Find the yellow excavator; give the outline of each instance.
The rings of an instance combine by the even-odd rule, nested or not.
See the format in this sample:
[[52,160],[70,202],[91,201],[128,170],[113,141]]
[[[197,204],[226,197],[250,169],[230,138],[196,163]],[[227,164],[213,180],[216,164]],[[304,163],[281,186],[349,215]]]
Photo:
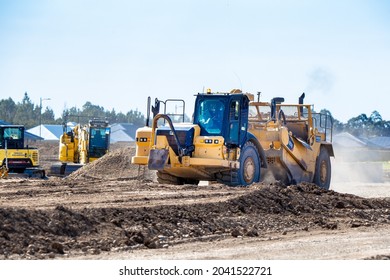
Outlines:
[[28,147],[24,145],[25,128],[21,125],[0,125],[0,178],[8,177],[8,175],[16,176],[40,178],[45,178],[45,170],[39,167],[39,152],[37,148]]
[[69,128],[64,124],[64,131],[60,138],[59,145],[59,160],[61,163],[52,165],[50,169],[49,175],[58,176],[66,176],[70,174],[86,164],[91,162],[105,155],[109,151],[110,139],[110,127],[107,120],[94,119],[89,121],[87,125],[83,125],[77,124],[74,128]]
[[[314,113],[311,105],[303,104],[304,94],[299,98],[298,104],[284,104],[284,98],[277,97],[268,102],[254,101],[254,95],[236,90],[226,93],[213,93],[209,90],[205,93],[196,94],[195,106],[192,123],[173,124],[168,114],[155,114],[151,128],[146,126],[136,131],[136,154],[132,159],[132,164],[147,165],[150,170],[156,170],[159,183],[182,184],[196,184],[200,181],[215,181],[234,186],[244,186],[270,178],[288,184],[294,184],[302,182],[313,182],[322,188],[329,189],[331,177],[331,168],[330,157],[334,155],[332,144],[332,120],[330,115]],[[166,125],[158,125],[160,119],[166,120]]]

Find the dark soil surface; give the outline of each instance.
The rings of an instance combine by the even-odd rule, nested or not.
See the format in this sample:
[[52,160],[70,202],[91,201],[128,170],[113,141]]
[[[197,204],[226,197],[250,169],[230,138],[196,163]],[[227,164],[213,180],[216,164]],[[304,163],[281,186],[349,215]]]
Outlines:
[[[148,250],[160,248],[169,248],[174,245],[201,241],[205,243],[216,240],[242,238],[255,239],[275,235],[288,235],[292,233],[317,231],[333,233],[339,231],[360,228],[378,228],[390,226],[390,198],[367,198],[320,189],[312,184],[304,184],[284,186],[277,183],[269,184],[254,184],[247,188],[234,188],[219,184],[197,186],[193,185],[174,186],[160,184],[154,181],[154,174],[147,170],[140,172],[138,166],[132,166],[130,162],[135,149],[127,146],[117,148],[102,158],[80,169],[65,179],[53,177],[46,180],[22,179],[5,179],[0,181],[0,259],[38,259],[82,257],[87,259],[105,252],[122,252],[130,250]],[[366,256],[367,258],[380,259],[389,259],[389,255]]]

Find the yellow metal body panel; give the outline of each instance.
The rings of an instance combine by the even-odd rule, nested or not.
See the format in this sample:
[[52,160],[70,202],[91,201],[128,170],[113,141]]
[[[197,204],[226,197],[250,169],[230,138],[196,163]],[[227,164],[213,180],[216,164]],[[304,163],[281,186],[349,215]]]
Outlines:
[[224,151],[224,138],[220,136],[197,136],[194,140],[195,149],[194,154],[194,158],[219,159],[223,159],[225,158]]
[[68,135],[65,133],[62,134],[60,138],[59,153],[59,160],[62,162],[68,162],[79,163],[78,143],[79,139],[78,138],[78,134],[75,134],[75,135],[72,142],[72,137]]
[[78,135],[79,139],[78,140],[78,144],[79,162],[80,164],[84,164],[88,163],[92,161],[88,154],[89,137],[88,132],[86,129],[80,129]]
[[7,149],[7,151],[4,149],[0,149],[0,163],[4,163],[5,158],[12,159],[30,159],[33,167],[35,167],[39,166],[39,151],[36,149]]
[[[280,175],[280,179],[287,176],[287,172],[297,181],[312,181],[314,176],[317,158],[319,156],[321,145],[325,143],[325,134],[318,132],[318,129],[313,129],[313,118],[310,106],[308,105],[287,104],[277,105],[277,114],[282,108],[296,112],[285,119],[271,120],[270,115],[266,112],[262,112],[261,107],[269,108],[269,103],[259,102],[252,102],[251,105],[257,108],[251,112],[258,112],[249,118],[249,124],[248,129],[259,141],[265,152],[269,167],[274,174]],[[302,116],[301,108],[305,108],[305,116]]]
[[215,180],[213,174],[218,170],[238,169],[239,165],[237,153],[239,149],[232,149],[228,152],[224,144],[224,138],[220,136],[199,136],[200,132],[200,126],[192,124],[175,124],[175,126],[192,126],[194,129],[194,143],[195,149],[192,156],[184,156],[180,159],[169,145],[166,135],[155,135],[152,128],[148,127],[139,128],[136,132],[136,152],[132,159],[132,164],[147,165],[149,158],[149,153],[151,149],[167,149],[169,154],[169,162],[165,165],[164,170],[172,175],[185,178],[198,178],[201,180]]
[[[185,178],[196,178],[200,180],[215,180],[214,173],[225,170],[234,169],[239,169],[240,166],[239,161],[227,159],[226,150],[224,154],[224,146],[220,145],[225,141],[222,137],[217,137],[199,136],[195,138],[195,151],[192,156],[185,156],[180,159],[169,145],[166,136],[159,136],[157,138],[156,145],[152,148],[161,149],[169,149],[169,163],[164,167],[164,171],[175,176]],[[230,156],[235,159],[237,158],[237,149],[232,149],[230,152]],[[212,140],[210,144],[206,144],[206,140]],[[217,145],[213,140],[217,140],[220,142]]]
[[133,163],[131,164],[146,165],[148,164],[149,153],[151,146],[152,128],[150,127],[145,127],[147,126],[137,129],[136,134],[136,149],[135,156],[133,156],[131,161]]

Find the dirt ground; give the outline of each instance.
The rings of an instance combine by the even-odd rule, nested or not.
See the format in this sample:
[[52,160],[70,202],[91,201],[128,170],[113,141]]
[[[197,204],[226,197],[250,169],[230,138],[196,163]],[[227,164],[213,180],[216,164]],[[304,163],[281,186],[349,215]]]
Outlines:
[[[284,186],[277,183],[268,184],[264,183],[252,185],[246,188],[234,188],[219,184],[208,184],[175,186],[156,183],[154,173],[131,165],[131,157],[134,153],[134,148],[127,144],[113,145],[109,154],[75,172],[66,178],[51,177],[47,180],[7,178],[0,181],[0,259],[390,259],[390,184],[363,184],[353,183],[333,184],[330,191],[322,190],[311,184]],[[57,143],[46,144],[41,149],[41,165],[48,169],[57,150]]]

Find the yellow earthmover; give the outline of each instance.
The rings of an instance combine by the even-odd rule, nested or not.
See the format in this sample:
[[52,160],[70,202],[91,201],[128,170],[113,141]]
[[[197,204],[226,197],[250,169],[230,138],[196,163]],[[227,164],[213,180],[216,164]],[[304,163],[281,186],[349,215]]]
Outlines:
[[45,171],[44,169],[39,167],[39,152],[37,148],[26,146],[24,144],[25,127],[21,125],[0,125],[0,178],[4,178],[10,175],[13,177],[23,177],[46,178]]
[[103,156],[108,152],[110,143],[110,127],[108,121],[97,119],[93,119],[88,122],[88,124],[84,125],[77,124],[75,127],[71,128],[64,126],[64,133],[61,135],[59,143],[59,161],[62,163],[53,164],[50,169],[50,175],[59,176],[66,176],[88,163],[92,162],[97,159]]
[[[331,177],[330,156],[334,156],[331,140],[332,136],[332,120],[330,115],[314,113],[311,105],[303,104],[304,95],[300,96],[298,104],[284,104],[284,98],[274,98],[269,102],[254,101],[254,96],[236,89],[228,93],[200,93],[196,95],[193,123],[174,124],[167,114],[155,114],[151,128],[146,126],[136,131],[136,154],[132,159],[132,164],[147,165],[152,170],[157,170],[158,181],[162,183],[181,184],[196,184],[200,181],[215,181],[234,186],[245,186],[269,178],[288,184],[295,184],[301,182],[315,182],[320,188],[329,189]],[[165,120],[165,126],[158,125],[160,119]]]

